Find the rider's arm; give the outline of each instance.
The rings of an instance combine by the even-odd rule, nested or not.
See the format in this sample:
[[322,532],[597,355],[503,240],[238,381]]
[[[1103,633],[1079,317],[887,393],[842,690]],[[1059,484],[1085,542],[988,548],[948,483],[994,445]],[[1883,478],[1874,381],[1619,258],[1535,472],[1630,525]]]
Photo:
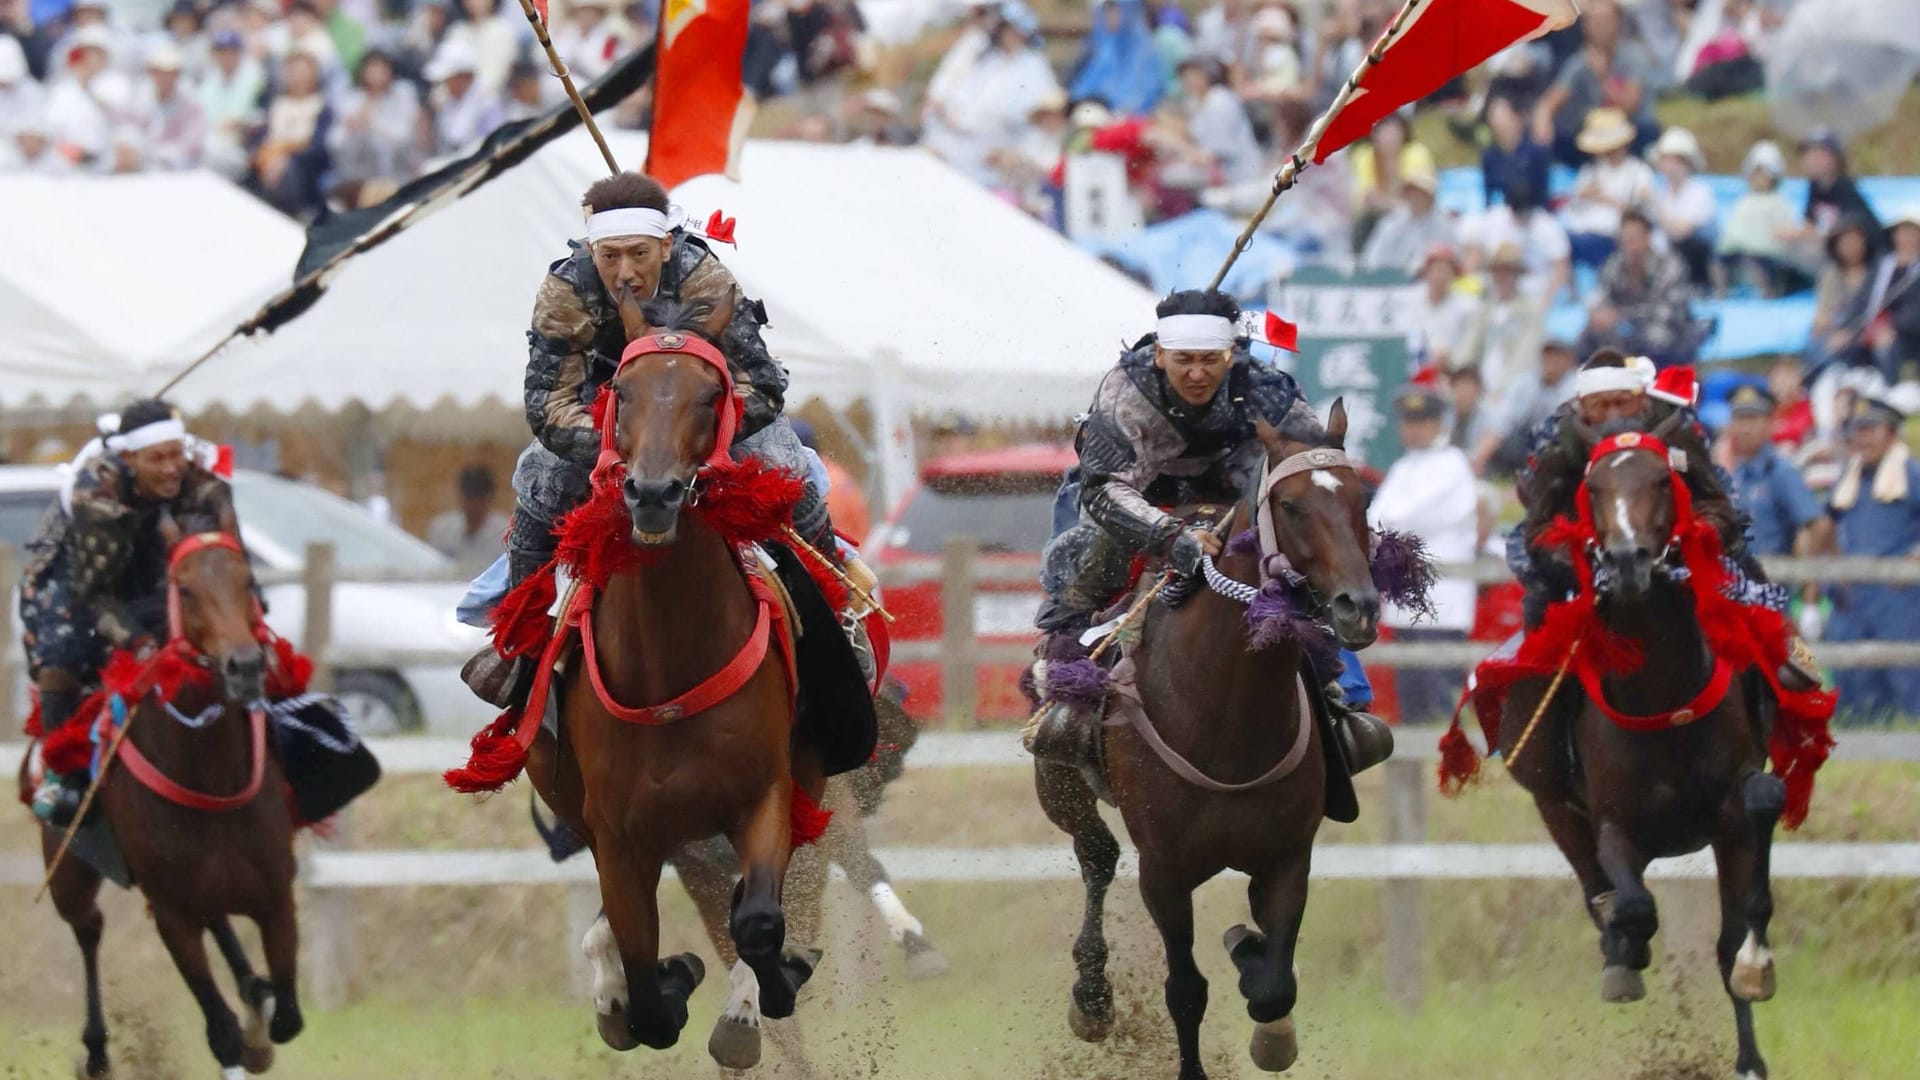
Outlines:
[[558,457],[589,464],[597,458],[600,440],[585,392],[593,363],[594,329],[592,319],[571,285],[561,277],[549,273],[540,286],[528,335],[530,357],[524,385],[525,418],[537,439]]
[[1087,516],[1113,536],[1139,549],[1162,550],[1181,531],[1181,523],[1146,499],[1143,493],[1167,460],[1179,452],[1179,437],[1133,386],[1124,371],[1110,372],[1097,394],[1095,406],[1082,431],[1079,448],[1083,477],[1081,504]]
[[86,476],[73,490],[71,520],[64,542],[74,596],[82,607],[96,614],[96,631],[115,648],[146,631],[120,593],[124,571],[133,553],[133,531],[137,525],[136,512],[120,500],[112,483]]

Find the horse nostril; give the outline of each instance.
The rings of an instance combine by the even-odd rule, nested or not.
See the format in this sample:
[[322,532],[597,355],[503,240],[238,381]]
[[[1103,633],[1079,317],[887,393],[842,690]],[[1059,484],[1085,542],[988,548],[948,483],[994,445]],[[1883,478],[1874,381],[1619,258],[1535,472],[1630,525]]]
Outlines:
[[653,508],[676,508],[683,502],[687,491],[686,484],[679,479],[657,480],[643,480],[630,476],[623,485],[623,494],[630,506]]

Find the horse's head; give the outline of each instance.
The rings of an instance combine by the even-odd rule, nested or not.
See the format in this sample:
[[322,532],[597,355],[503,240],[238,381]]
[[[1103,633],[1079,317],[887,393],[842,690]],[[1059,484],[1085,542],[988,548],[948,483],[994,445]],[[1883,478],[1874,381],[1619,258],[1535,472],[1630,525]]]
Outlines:
[[189,643],[224,684],[225,696],[229,701],[251,702],[264,697],[266,659],[256,633],[261,613],[253,587],[253,573],[238,535],[238,524],[230,507],[204,531],[187,533],[169,516],[163,515],[158,527],[170,550],[168,578],[170,634]]
[[727,363],[714,341],[725,320],[708,305],[655,304],[646,311],[654,329],[632,341],[626,349],[618,372],[610,384],[613,401],[606,423],[610,425],[612,458],[603,451],[603,467],[623,467],[622,492],[631,518],[634,542],[657,547],[674,542],[680,509],[694,497],[699,472],[705,465],[725,459],[742,410]]
[[1366,520],[1366,495],[1362,482],[1344,454],[1347,417],[1342,400],[1334,401],[1326,429],[1282,430],[1260,421],[1256,426],[1267,457],[1262,497],[1274,527],[1272,542],[1296,572],[1304,577],[1313,594],[1325,600],[1332,627],[1343,645],[1358,649],[1373,643],[1377,635],[1381,600],[1370,569],[1370,536]]
[[1678,519],[1675,485],[1685,483],[1674,475],[1665,440],[1684,417],[1678,412],[1649,435],[1627,432],[1603,438],[1593,448],[1584,482],[1594,530],[1593,558],[1598,571],[1596,590],[1612,601],[1634,602],[1644,599],[1652,588],[1655,569],[1670,554]]

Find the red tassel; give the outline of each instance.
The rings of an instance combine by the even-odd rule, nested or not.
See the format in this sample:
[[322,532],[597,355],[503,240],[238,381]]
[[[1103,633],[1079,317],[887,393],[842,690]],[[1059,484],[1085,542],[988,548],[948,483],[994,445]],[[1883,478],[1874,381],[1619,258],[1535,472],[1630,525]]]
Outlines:
[[792,788],[790,833],[791,847],[798,848],[816,842],[826,831],[832,819],[832,812],[819,806],[814,800],[798,783],[793,783]]
[[35,739],[43,734],[40,703],[39,703],[37,691],[34,695],[30,711],[23,725],[22,733],[29,740]]
[[1454,720],[1442,737],[1439,744],[1440,757],[1438,768],[1439,787],[1443,794],[1454,795],[1478,779],[1481,765],[1479,754],[1459,724],[1458,709]]
[[58,729],[45,736],[41,744],[41,756],[46,770],[58,773],[72,773],[86,771],[91,763],[93,747],[90,737],[90,730],[96,717],[105,704],[105,694],[96,694],[85,700],[70,719]]
[[513,736],[519,716],[518,711],[508,711],[474,736],[469,762],[463,767],[448,770],[443,775],[443,781],[453,790],[464,793],[494,792],[517,778],[526,766],[527,757]]
[[1267,311],[1265,318],[1265,336],[1270,345],[1291,352],[1298,352],[1299,326],[1282,318],[1272,311]]
[[492,640],[500,656],[511,658],[535,654],[544,647],[552,632],[553,621],[548,614],[557,598],[555,582],[551,572],[544,570],[529,577],[502,599],[492,614]]
[[705,475],[700,502],[692,509],[711,528],[732,543],[750,543],[779,537],[791,520],[793,509],[804,493],[804,480],[788,471],[771,468],[756,458],[709,469]]

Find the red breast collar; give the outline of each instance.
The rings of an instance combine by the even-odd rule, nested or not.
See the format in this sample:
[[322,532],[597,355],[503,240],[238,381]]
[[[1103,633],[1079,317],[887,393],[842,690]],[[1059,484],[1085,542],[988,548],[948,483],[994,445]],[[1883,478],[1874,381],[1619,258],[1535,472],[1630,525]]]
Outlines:
[[1733,667],[1724,657],[1716,656],[1712,674],[1700,692],[1680,708],[1651,714],[1629,714],[1616,709],[1607,703],[1601,685],[1601,673],[1589,662],[1576,658],[1574,667],[1590,701],[1617,726],[1634,731],[1652,731],[1687,725],[1718,708],[1729,692]]

